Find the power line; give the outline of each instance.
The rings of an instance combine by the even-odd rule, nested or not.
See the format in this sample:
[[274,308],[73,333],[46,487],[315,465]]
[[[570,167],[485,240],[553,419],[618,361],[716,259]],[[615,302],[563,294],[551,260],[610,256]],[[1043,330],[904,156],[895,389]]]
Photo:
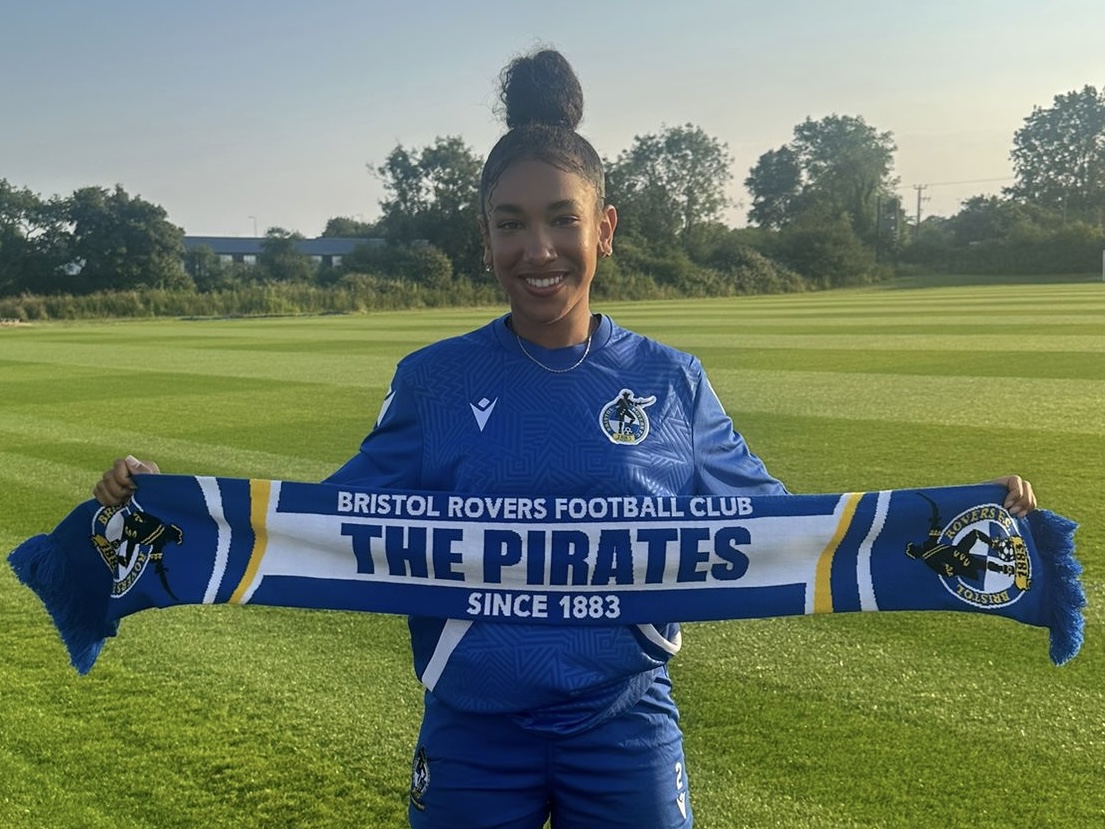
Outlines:
[[[931,187],[957,185],[998,182],[1003,181],[1012,181],[1016,177],[1010,176],[1005,177],[955,181],[928,183],[920,186]],[[910,186],[915,188],[919,185],[902,185],[905,186]]]

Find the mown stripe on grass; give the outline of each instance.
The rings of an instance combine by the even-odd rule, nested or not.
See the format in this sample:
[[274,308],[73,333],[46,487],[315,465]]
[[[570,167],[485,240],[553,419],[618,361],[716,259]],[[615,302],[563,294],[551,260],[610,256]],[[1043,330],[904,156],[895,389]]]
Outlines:
[[1088,337],[1099,337],[1105,334],[1105,324],[1076,324],[1065,322],[1046,325],[1035,322],[1015,327],[1003,324],[981,323],[975,320],[950,317],[938,321],[929,319],[887,324],[872,322],[860,324],[850,317],[835,324],[832,320],[818,319],[816,323],[790,320],[779,320],[769,324],[761,320],[732,319],[716,324],[701,323],[694,327],[694,335],[724,336],[731,333],[753,333],[835,337],[847,335],[873,335],[889,338],[902,336],[963,334],[973,336],[991,335],[1005,337],[1008,347],[1019,347],[1020,336],[1067,336],[1073,334]]
[[[354,451],[355,447],[340,447],[337,451],[319,446],[319,452],[328,451],[332,458],[328,460],[286,453],[261,452],[227,444],[173,438],[133,429],[103,426],[88,429],[81,442],[97,448],[107,460],[103,466],[105,470],[111,459],[127,451],[156,460],[168,471],[178,471],[184,474],[207,474],[316,480],[332,471]],[[0,432],[6,432],[41,443],[73,439],[73,424],[63,421],[0,411]],[[96,477],[103,469],[97,469]]]
[[950,426],[1053,430],[1074,434],[1105,435],[1105,381],[1076,381],[1039,378],[1016,378],[1016,382],[990,377],[899,376],[861,373],[847,374],[800,371],[781,372],[734,369],[713,369],[710,380],[731,412],[749,411],[848,418],[855,421],[890,420],[901,423],[924,423]]
[[781,371],[799,370],[850,373],[957,376],[1028,377],[1074,380],[1105,380],[1105,359],[1098,355],[1081,352],[994,351],[939,350],[910,352],[906,355],[897,350],[883,349],[863,354],[861,361],[853,349],[829,348],[810,349],[791,348],[734,349],[728,346],[698,347],[696,353],[707,368],[731,366],[736,368]]
[[1105,305],[1105,283],[1093,283],[1065,285],[1020,285],[1013,287],[1001,285],[969,287],[954,286],[927,290],[889,291],[882,287],[799,294],[755,295],[726,298],[667,300],[636,302],[601,301],[601,306],[609,311],[630,314],[640,318],[665,318],[673,307],[693,309],[695,314],[717,315],[730,307],[751,313],[768,313],[774,310],[789,315],[822,313],[832,309],[854,309],[858,312],[870,308],[941,310],[970,309],[1005,309],[1028,308],[1049,311],[1076,311],[1089,305]]
[[737,330],[726,335],[720,346],[717,337],[705,336],[684,328],[682,334],[665,340],[672,346],[695,353],[708,348],[732,348],[735,360],[742,349],[782,348],[821,349],[845,349],[865,352],[884,351],[922,352],[943,350],[972,352],[985,351],[1005,353],[1010,351],[1075,352],[1098,354],[1105,352],[1105,337],[1084,335],[1069,332],[1046,336],[1019,332],[1015,334],[950,334],[945,331],[928,335],[916,334],[879,335],[848,332],[814,335],[799,333],[789,335],[765,332],[750,334]]
[[[6,449],[0,452],[0,481],[27,489],[37,490],[42,496],[72,497],[73,493],[80,492],[84,498],[91,497],[90,492],[98,476],[90,477],[88,469],[82,466],[39,458],[29,454]],[[56,515],[57,520],[64,516]]]
[[[166,414],[182,402],[181,398],[209,396],[213,398],[248,397],[302,392],[305,397],[318,383],[287,381],[277,386],[270,380],[245,377],[228,377],[210,374],[184,374],[138,368],[107,371],[100,371],[87,368],[69,373],[66,379],[37,376],[18,378],[15,372],[3,371],[4,408],[45,407],[55,404],[64,404],[67,408],[91,401],[113,400],[121,403],[130,400],[135,402],[134,412],[138,414],[153,403],[162,401]],[[211,409],[221,405],[223,400],[213,399]]]
[[[246,392],[233,389],[233,380],[217,377],[209,394],[190,393],[177,396],[135,393],[133,397],[121,396],[80,400],[59,413],[47,408],[38,410],[83,431],[87,424],[120,421],[135,429],[177,437],[194,435],[201,437],[210,436],[221,443],[220,430],[245,425],[257,430],[296,421],[308,421],[316,419],[312,409],[333,410],[341,416],[352,417],[360,411],[365,421],[375,418],[362,408],[354,407],[355,396],[339,390],[316,386],[311,393],[268,383],[263,391]],[[36,406],[11,407],[10,411],[34,414]],[[383,388],[377,394],[383,399]]]
[[117,343],[89,343],[76,350],[69,344],[30,342],[18,344],[11,351],[9,357],[23,357],[29,362],[92,367],[127,373],[150,371],[187,375],[196,375],[313,383],[335,383],[347,386],[376,386],[387,383],[394,371],[401,348],[396,348],[395,355],[349,355],[338,358],[320,359],[318,355],[299,353],[281,353],[278,357],[263,351],[251,352],[160,347],[155,344],[138,347],[121,346]]

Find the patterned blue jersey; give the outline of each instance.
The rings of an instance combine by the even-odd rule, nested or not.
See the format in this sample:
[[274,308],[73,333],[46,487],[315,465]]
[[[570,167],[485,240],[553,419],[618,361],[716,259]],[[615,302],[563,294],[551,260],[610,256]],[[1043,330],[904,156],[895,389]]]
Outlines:
[[[774,494],[787,492],[737,435],[696,358],[622,328],[603,315],[583,361],[585,345],[550,350],[528,343],[521,345],[503,317],[472,333],[434,343],[401,360],[376,424],[356,455],[327,480],[332,483],[488,495],[544,496]],[[681,643],[676,620],[659,620],[655,625],[595,627],[545,626],[418,618],[409,619],[416,672],[424,685],[454,710],[513,714],[528,727],[570,734],[634,705]]]

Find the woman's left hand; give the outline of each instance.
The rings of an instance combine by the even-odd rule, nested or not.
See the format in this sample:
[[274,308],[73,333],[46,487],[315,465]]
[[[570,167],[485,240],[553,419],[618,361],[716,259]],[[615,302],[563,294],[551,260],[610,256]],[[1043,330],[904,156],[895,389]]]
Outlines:
[[1015,517],[1023,517],[1035,509],[1037,505],[1036,498],[1031,483],[1016,475],[995,478],[992,483],[1005,486],[1008,492],[1003,504],[1004,508]]

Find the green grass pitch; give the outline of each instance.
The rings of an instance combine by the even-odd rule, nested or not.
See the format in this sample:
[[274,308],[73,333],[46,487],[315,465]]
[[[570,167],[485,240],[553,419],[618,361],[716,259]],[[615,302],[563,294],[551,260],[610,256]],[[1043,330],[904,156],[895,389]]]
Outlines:
[[[1084,827],[1105,825],[1105,655],[1101,602],[1105,571],[1105,283],[894,287],[780,297],[601,305],[620,323],[701,356],[716,389],[751,446],[795,492],[836,491],[964,483],[1017,471],[1034,481],[1042,505],[1074,518],[1090,604],[1083,653],[1061,670],[1049,665],[1045,631],[971,614],[869,614],[688,625],[672,671],[683,716],[693,803],[700,827]],[[257,608],[176,608],[128,617],[87,678],[75,675],[38,600],[0,569],[0,825],[13,828],[404,827],[410,752],[417,730],[421,691],[412,674],[404,620],[395,617]],[[313,318],[53,324],[0,328],[0,551],[53,526],[88,490],[111,459],[127,452],[157,460],[167,472],[316,480],[348,458],[374,420],[396,360],[420,344],[478,326],[501,309],[464,309]]]

